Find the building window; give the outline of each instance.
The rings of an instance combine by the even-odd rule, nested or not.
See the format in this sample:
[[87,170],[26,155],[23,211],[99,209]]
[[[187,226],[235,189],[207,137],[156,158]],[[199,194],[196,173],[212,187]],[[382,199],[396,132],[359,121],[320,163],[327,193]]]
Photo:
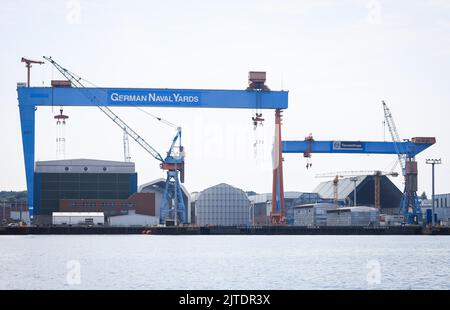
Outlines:
[[84,167],[84,171],[87,171],[89,169],[86,167]]
[[103,167],[103,171],[106,171],[108,169],[105,167]]
[[65,167],[65,171],[69,171],[69,167]]

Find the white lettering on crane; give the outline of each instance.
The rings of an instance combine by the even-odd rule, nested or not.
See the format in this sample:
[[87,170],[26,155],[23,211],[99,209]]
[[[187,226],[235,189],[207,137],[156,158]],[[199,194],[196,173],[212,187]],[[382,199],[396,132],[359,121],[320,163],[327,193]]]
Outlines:
[[173,102],[180,103],[199,103],[199,96],[191,95],[183,95],[179,93],[166,94],[148,93],[148,95],[124,94],[112,93],[110,97],[111,101],[118,102],[150,102],[173,103]]

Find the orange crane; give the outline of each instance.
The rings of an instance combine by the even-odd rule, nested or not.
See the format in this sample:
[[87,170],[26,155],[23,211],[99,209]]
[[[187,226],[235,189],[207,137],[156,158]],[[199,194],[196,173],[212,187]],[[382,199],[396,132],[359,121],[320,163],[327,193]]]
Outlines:
[[[315,176],[319,178],[324,177],[328,178],[334,176],[333,183],[334,188],[333,195],[333,202],[336,206],[338,203],[338,191],[339,179],[346,177],[370,176],[374,176],[374,204],[377,209],[381,210],[381,176],[390,176],[397,177],[399,173],[395,172],[385,172],[377,170],[373,171],[347,171],[331,173],[319,174]],[[352,179],[355,183],[354,196],[354,203],[356,200],[356,183],[357,179]]]

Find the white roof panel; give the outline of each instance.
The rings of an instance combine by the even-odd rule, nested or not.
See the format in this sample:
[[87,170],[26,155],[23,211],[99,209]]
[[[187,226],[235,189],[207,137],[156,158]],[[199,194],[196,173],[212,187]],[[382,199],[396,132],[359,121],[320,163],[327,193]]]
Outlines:
[[82,217],[89,217],[104,216],[104,213],[102,212],[52,212],[52,216],[55,217],[73,217],[77,216]]

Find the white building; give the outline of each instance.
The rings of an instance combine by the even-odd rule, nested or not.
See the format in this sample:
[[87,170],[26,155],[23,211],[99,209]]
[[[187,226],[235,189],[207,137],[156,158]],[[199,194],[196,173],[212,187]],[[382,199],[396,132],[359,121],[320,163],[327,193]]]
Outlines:
[[105,221],[104,214],[103,212],[52,212],[52,221],[53,225],[103,225]]
[[294,217],[294,225],[299,226],[327,226],[327,210],[337,209],[336,205],[328,203],[316,203],[314,204],[310,204],[295,206],[293,207]]
[[[166,179],[160,178],[153,181],[144,184],[139,187],[138,192],[149,193],[155,193],[155,216],[160,217],[160,208],[162,203],[164,191],[165,189]],[[181,189],[185,206],[187,210],[187,222],[190,223],[191,221],[191,199],[190,194],[183,184],[181,185]]]
[[136,214],[134,210],[129,210],[128,214],[122,215],[112,216],[108,218],[109,225],[112,226],[155,226],[159,224],[159,217],[140,214]]
[[446,193],[448,194],[439,194],[435,195],[434,199],[435,203],[435,212],[437,219],[438,222],[450,222],[450,193]]
[[358,206],[356,207],[349,207],[339,208],[332,210],[327,210],[327,226],[378,226],[380,222],[379,219],[379,213],[378,209],[370,207],[364,206]]

